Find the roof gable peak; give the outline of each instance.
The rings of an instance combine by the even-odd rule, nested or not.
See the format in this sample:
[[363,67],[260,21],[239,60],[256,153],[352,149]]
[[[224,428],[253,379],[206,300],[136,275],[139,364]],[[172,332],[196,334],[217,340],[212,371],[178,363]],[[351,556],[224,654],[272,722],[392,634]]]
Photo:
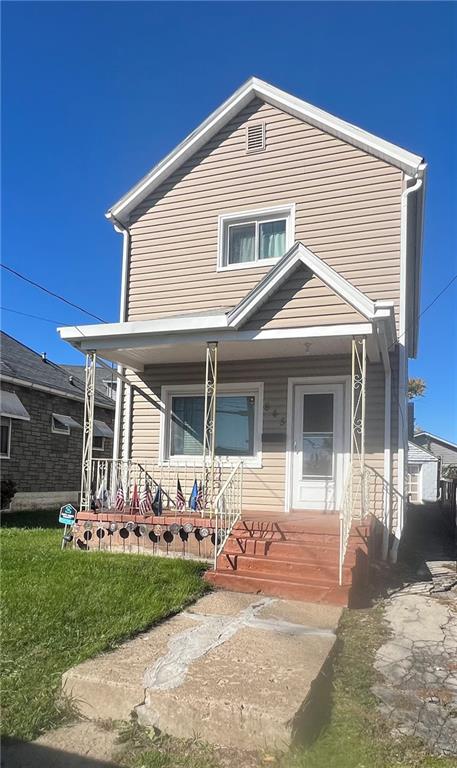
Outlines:
[[225,125],[256,97],[353,145],[401,169],[406,173],[413,176],[417,174],[423,161],[421,157],[378,137],[268,83],[256,77],[251,77],[224,102],[174,149],[107,211],[106,217],[114,222],[127,223],[130,212],[174,171],[195,153]]

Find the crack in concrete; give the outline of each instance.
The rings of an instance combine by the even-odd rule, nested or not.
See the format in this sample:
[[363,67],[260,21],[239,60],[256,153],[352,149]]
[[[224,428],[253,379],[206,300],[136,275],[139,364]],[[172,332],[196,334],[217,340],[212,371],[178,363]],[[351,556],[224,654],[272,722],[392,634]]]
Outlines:
[[188,629],[174,636],[169,640],[167,653],[158,659],[150,668],[146,669],[144,676],[144,689],[167,690],[180,686],[184,681],[190,664],[231,638],[244,626],[263,608],[275,602],[276,598],[264,598],[252,604],[235,616],[227,616],[183,613],[183,615],[200,622],[196,628]]
[[185,681],[190,664],[230,639],[241,629],[245,627],[295,636],[322,636],[335,637],[334,630],[305,626],[279,619],[257,617],[258,612],[278,599],[266,597],[250,605],[235,616],[231,616],[215,614],[195,613],[184,611],[181,615],[198,623],[197,627],[185,630],[171,638],[168,643],[167,653],[158,659],[144,674],[144,689],[167,690],[178,687]]

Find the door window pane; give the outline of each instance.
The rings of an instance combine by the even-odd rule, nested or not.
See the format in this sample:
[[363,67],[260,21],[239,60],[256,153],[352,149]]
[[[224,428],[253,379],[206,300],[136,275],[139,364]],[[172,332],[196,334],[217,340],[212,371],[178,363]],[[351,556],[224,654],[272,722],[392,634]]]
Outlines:
[[303,419],[303,432],[333,432],[333,394],[304,394]]
[[[233,395],[216,397],[216,455],[225,456],[254,456],[254,434],[255,396]],[[204,398],[200,396],[177,396],[172,398],[172,409],[170,455],[186,455],[193,456],[203,454],[204,406]]]
[[286,220],[260,223],[259,228],[259,259],[272,258],[277,258],[284,255],[286,248]]
[[303,402],[303,429],[302,468],[303,478],[310,476],[332,478],[333,474],[334,455],[333,442],[333,394],[328,393],[320,394],[305,394]]
[[228,260],[229,264],[248,262],[255,260],[255,223],[232,226],[229,227],[229,256]]
[[310,476],[329,477],[333,477],[333,435],[312,434],[308,433],[303,435],[303,477]]

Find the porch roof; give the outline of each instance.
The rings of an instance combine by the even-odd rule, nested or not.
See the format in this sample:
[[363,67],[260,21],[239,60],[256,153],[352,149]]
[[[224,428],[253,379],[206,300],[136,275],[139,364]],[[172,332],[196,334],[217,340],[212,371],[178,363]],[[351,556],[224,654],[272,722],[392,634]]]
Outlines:
[[[223,342],[220,348],[220,359],[236,360],[311,355],[350,354],[352,336],[368,336],[368,358],[379,360],[381,341],[385,349],[396,341],[393,301],[373,301],[297,240],[292,247],[242,300],[234,308],[217,308],[210,311],[182,314],[156,319],[59,328],[61,337],[83,352],[94,350],[99,355],[134,370],[141,371],[145,365],[156,363],[184,363],[204,360],[204,349],[207,342]],[[304,266],[336,295],[355,310],[360,318],[359,322],[340,323],[276,328],[245,329],[246,323],[299,266]]]
[[[209,322],[210,316],[201,316],[202,324],[200,328],[190,327],[189,318],[184,316],[175,316],[167,319],[175,326],[182,322],[182,327],[173,331],[167,331],[166,321],[143,321],[83,326],[59,329],[62,337],[83,353],[93,350],[101,357],[137,371],[142,371],[145,365],[157,363],[186,363],[204,361],[206,342],[219,342],[219,360],[263,359],[261,358],[350,354],[352,336],[366,336],[368,340],[368,355],[371,360],[379,360],[377,324],[379,320],[368,322],[252,331],[234,330],[217,323],[213,325]],[[203,320],[209,321],[205,326]]]

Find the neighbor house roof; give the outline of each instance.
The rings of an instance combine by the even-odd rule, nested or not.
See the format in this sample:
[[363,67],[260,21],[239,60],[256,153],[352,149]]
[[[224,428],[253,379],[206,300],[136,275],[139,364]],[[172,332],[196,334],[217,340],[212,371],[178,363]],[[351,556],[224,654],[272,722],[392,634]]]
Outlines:
[[438,462],[438,458],[433,455],[430,451],[414,442],[414,440],[410,440],[408,443],[408,461],[413,462]]
[[162,183],[183,163],[197,151],[254,99],[258,98],[363,150],[399,168],[411,176],[415,176],[423,163],[423,158],[341,119],[294,96],[256,77],[251,77],[159,163],[155,166],[116,203],[107,211],[106,218],[114,218],[126,224],[130,213],[140,202]]
[[[0,381],[15,383],[49,391],[78,400],[84,400],[85,386],[83,378],[73,376],[66,370],[28,347],[4,332],[0,331],[1,351]],[[114,409],[113,400],[101,394],[96,395],[96,404],[103,407]]]
[[420,431],[415,434],[414,437],[416,439],[424,436],[430,439],[440,443],[453,449],[457,449],[457,444],[454,443],[444,438],[435,435],[429,432],[425,431]]
[[[102,395],[107,396],[105,382],[112,382],[116,383],[117,377],[115,373],[111,374],[105,367],[96,366],[95,375],[95,388]],[[61,367],[71,375],[84,381],[85,373],[85,365],[72,365],[62,364]]]

